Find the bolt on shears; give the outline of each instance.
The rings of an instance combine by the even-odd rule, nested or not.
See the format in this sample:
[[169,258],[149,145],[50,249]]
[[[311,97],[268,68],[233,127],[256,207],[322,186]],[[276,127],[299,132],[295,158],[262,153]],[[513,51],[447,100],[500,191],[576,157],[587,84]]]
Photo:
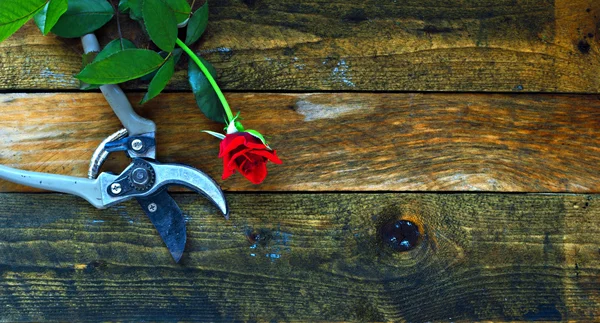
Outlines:
[[[0,178],[12,182],[41,189],[76,195],[86,200],[95,207],[101,209],[135,198],[155,227],[176,262],[181,259],[186,244],[186,230],[185,221],[182,211],[167,191],[167,186],[178,185],[191,189],[207,198],[228,218],[228,206],[223,192],[213,179],[198,169],[182,164],[163,164],[156,161],[155,123],[136,114],[124,93],[117,85],[103,85],[99,88],[124,127],[104,140],[95,151],[91,159],[87,178],[27,171],[0,165]],[[106,172],[99,173],[100,168],[110,153],[124,150],[133,161],[118,175]],[[85,53],[100,51],[100,47],[94,34],[87,34],[81,38]]]

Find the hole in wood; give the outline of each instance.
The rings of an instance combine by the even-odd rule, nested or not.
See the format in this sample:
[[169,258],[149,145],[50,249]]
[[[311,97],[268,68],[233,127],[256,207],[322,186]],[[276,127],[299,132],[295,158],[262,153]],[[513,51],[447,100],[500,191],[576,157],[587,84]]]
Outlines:
[[265,247],[273,238],[273,234],[270,230],[266,229],[261,229],[256,231],[252,230],[247,230],[246,232],[246,236],[248,240],[251,244],[259,245],[263,247]]
[[418,244],[420,236],[419,228],[414,222],[406,220],[398,220],[389,222],[382,226],[380,230],[381,237],[384,243],[394,250],[401,252],[411,250]]

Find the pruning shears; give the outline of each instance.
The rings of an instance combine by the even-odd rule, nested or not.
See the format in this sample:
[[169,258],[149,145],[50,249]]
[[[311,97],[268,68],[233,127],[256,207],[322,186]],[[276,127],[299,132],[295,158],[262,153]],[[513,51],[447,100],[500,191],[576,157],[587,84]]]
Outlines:
[[[186,241],[186,227],[182,211],[167,191],[167,187],[171,185],[184,186],[195,191],[208,199],[228,218],[228,206],[223,192],[213,179],[198,169],[182,164],[165,164],[156,162],[155,123],[136,114],[124,93],[117,85],[103,85],[99,88],[124,127],[104,140],[95,151],[91,159],[87,178],[27,171],[0,165],[0,178],[12,182],[41,189],[71,194],[81,197],[97,208],[102,209],[135,198],[155,227],[176,262],[180,260],[184,250]],[[99,172],[101,166],[111,152],[125,151],[133,161],[118,175],[106,172]],[[100,51],[100,47],[94,34],[87,34],[81,38],[85,53]]]

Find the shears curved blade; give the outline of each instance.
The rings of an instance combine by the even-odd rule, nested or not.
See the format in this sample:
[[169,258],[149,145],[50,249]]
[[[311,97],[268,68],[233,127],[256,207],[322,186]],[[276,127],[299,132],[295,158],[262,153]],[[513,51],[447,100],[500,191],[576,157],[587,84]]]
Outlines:
[[[167,187],[173,185],[184,186],[204,196],[216,206],[227,219],[229,213],[225,196],[215,181],[206,174],[190,166],[181,164],[162,164],[155,160],[156,151],[154,138],[156,129],[155,123],[136,114],[123,91],[116,85],[101,85],[100,90],[125,128],[103,141],[93,155],[87,178],[27,171],[0,165],[0,178],[5,180],[32,187],[75,195],[83,198],[96,207],[101,209],[135,198],[154,225],[176,262],[180,260],[185,247],[186,237],[185,219],[181,210],[177,204],[167,192]],[[110,152],[125,151],[133,159],[131,164],[119,175],[97,172]],[[85,53],[101,51],[95,35],[89,34],[81,37]]]

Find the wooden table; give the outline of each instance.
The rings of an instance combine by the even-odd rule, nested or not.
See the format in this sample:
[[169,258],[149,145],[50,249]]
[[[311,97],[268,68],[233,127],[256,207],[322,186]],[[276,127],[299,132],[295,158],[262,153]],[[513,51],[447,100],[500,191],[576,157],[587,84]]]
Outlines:
[[[265,132],[285,164],[270,166],[267,181],[256,187],[238,175],[222,182],[217,140],[199,132],[204,129],[218,131],[222,126],[207,121],[196,107],[182,68],[176,74],[166,93],[136,110],[157,122],[158,158],[164,162],[184,162],[204,170],[225,188],[231,208],[231,220],[225,221],[208,202],[191,192],[174,192],[175,199],[188,215],[188,244],[181,264],[175,264],[148,219],[133,201],[100,212],[79,198],[34,190],[0,181],[0,321],[459,321],[600,320],[600,194],[600,51],[600,2],[595,0],[368,0],[364,1],[210,0],[210,25],[196,49],[218,69],[220,82],[234,110],[242,111],[246,126]],[[0,164],[37,171],[84,176],[93,148],[121,125],[99,92],[80,92],[74,75],[80,70],[82,50],[78,41],[43,36],[30,24],[0,45]],[[414,250],[396,253],[382,241],[381,226],[401,218],[418,224],[424,237]],[[147,40],[134,24],[123,21],[126,37],[145,47]],[[147,83],[133,82],[123,85],[133,102],[139,102]],[[125,155],[114,154],[104,168],[118,172],[129,162]],[[98,32],[102,44],[117,36],[115,23]]]

